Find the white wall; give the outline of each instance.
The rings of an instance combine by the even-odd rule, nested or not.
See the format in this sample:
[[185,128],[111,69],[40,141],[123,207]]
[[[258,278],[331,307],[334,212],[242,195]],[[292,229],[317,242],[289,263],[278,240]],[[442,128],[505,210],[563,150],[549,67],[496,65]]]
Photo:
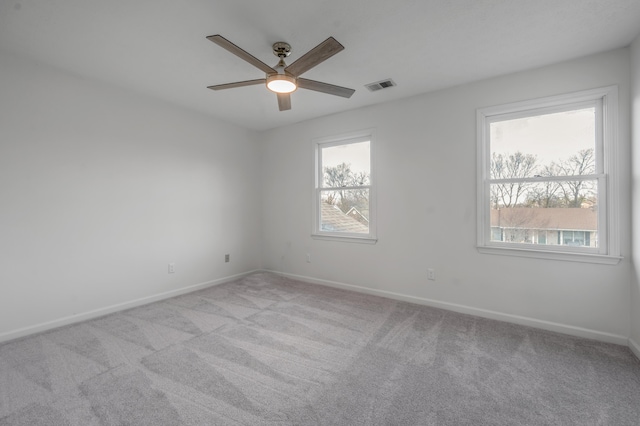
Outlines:
[[633,174],[632,179],[632,203],[633,221],[632,225],[633,235],[633,276],[631,282],[631,295],[630,299],[631,307],[631,347],[640,358],[640,36],[638,36],[631,46],[632,70],[632,167]]
[[[261,268],[259,247],[261,196],[257,183],[260,179],[260,154],[255,133],[147,98],[3,53],[0,57],[0,320],[0,341],[79,318],[88,313],[104,313],[114,306]],[[176,262],[176,274],[167,274],[168,262]],[[231,253],[231,263],[224,264],[224,253]]]
[[[629,334],[630,228],[629,49],[621,49],[581,59],[462,86],[401,101],[352,111],[265,132],[263,151],[264,176],[263,263],[266,268],[319,281],[359,286],[362,290],[389,292],[472,313],[524,323],[625,344]],[[603,86],[618,84],[620,89],[620,140],[619,161],[623,260],[617,266],[542,260],[482,254],[476,251],[476,108]],[[374,245],[322,241],[311,239],[312,159],[311,140],[315,138],[349,132],[367,128],[376,128],[378,187],[378,243]],[[437,278],[435,282],[425,280],[427,267],[435,268]],[[306,252],[311,254],[312,263],[306,263]]]
[[[629,336],[640,343],[640,290],[637,276],[632,277],[631,257],[630,146],[630,68],[635,82],[634,205],[640,211],[640,115],[640,41],[631,47],[590,57],[463,86],[402,101],[352,111],[259,134],[151,99],[0,52],[0,337],[1,341],[154,297],[263,267],[320,281],[348,284],[460,310],[617,342]],[[620,186],[623,261],[615,266],[539,260],[479,254],[475,248],[476,153],[475,110],[480,107],[612,84],[620,85]],[[311,240],[312,139],[375,127],[377,143],[379,241],[376,246]],[[426,267],[436,268],[437,281],[426,281]],[[634,243],[640,246],[640,223],[635,219]],[[167,263],[176,262],[177,273],[167,274]],[[223,253],[232,253],[232,263],[223,263]],[[305,253],[311,253],[312,263],[306,263]]]

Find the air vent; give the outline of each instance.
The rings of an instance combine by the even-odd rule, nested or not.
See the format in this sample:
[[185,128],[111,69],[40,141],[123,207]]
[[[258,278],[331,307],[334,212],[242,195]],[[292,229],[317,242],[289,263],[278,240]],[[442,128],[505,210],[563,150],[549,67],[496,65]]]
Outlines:
[[383,89],[391,87],[396,86],[396,84],[393,80],[389,79],[385,79],[385,80],[380,81],[365,85],[366,88],[373,92],[373,91],[377,91]]

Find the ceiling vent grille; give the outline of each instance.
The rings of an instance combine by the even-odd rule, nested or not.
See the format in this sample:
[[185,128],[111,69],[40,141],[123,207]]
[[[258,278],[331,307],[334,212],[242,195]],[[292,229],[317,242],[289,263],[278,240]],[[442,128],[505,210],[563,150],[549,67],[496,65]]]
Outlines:
[[387,88],[396,86],[396,84],[393,80],[389,79],[384,79],[386,80],[383,80],[365,85],[365,86],[368,90],[373,92]]

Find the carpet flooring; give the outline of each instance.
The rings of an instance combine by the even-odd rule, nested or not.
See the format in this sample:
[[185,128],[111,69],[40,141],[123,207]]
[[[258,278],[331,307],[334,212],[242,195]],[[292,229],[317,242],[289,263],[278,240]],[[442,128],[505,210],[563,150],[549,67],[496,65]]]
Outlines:
[[258,273],[221,285],[0,345],[0,426],[81,425],[582,425],[640,425],[640,363],[627,348],[358,293],[299,282],[273,274]]

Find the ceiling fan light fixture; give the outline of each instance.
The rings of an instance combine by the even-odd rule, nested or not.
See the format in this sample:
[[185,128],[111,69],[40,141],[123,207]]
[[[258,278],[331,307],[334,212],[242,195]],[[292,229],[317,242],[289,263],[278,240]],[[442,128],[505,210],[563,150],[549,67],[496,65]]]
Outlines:
[[266,81],[266,85],[268,89],[276,93],[286,94],[294,92],[297,88],[296,78],[285,74],[274,74],[267,77]]

